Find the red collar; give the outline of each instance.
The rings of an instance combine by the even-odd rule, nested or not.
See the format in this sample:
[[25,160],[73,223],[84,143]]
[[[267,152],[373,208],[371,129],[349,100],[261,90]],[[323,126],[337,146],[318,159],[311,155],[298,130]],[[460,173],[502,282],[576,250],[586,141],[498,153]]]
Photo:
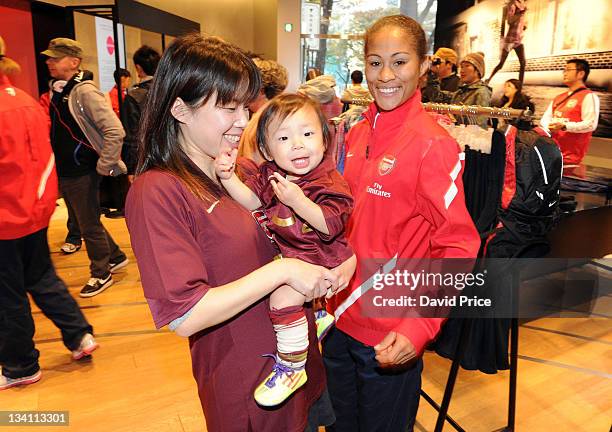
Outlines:
[[369,122],[372,129],[377,129],[382,126],[386,129],[394,129],[405,123],[406,119],[414,116],[423,110],[421,102],[421,92],[417,89],[412,96],[399,106],[390,111],[380,111],[376,103],[372,103],[364,115]]
[[0,74],[0,86],[5,87],[5,86],[8,87],[12,86],[12,85],[7,75]]

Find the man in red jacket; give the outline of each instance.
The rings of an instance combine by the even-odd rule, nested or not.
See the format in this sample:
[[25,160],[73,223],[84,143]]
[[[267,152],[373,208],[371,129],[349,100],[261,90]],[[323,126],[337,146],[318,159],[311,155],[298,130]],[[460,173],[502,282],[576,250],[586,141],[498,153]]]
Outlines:
[[567,61],[563,74],[563,81],[569,90],[560,94],[554,98],[543,115],[540,124],[544,129],[549,130],[562,151],[564,165],[580,164],[587,152],[591,139],[592,133],[597,129],[599,114],[599,99],[586,85],[590,70],[589,63],[582,59],[572,59]]
[[42,108],[33,98],[11,85],[7,76],[19,72],[19,66],[4,55],[4,42],[0,37],[0,176],[3,180],[0,184],[0,298],[0,391],[16,386],[31,384],[42,378],[38,361],[39,353],[33,343],[34,325],[27,293],[31,295],[37,305],[54,323],[61,331],[65,346],[72,351],[72,358],[78,359],[91,354],[98,346],[92,335],[93,329],[86,320],[74,299],[70,296],[64,283],[57,275],[51,261],[47,238],[47,227],[55,206],[57,195],[57,178],[49,138],[48,123]]

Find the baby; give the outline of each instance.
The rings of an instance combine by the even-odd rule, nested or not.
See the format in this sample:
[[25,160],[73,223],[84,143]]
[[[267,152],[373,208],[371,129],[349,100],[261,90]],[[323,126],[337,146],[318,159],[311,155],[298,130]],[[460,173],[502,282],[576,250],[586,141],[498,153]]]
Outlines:
[[[302,95],[286,94],[272,99],[262,112],[257,127],[257,143],[266,160],[260,167],[258,173],[243,183],[234,173],[237,149],[221,153],[215,162],[216,173],[229,194],[246,209],[253,211],[261,208],[267,217],[266,230],[278,245],[282,257],[298,258],[313,264],[334,268],[350,258],[353,253],[344,235],[344,229],[353,205],[348,185],[337,171],[331,160],[325,157],[326,150],[331,141],[331,136],[326,120],[317,103]],[[277,337],[277,354],[273,371],[255,390],[254,397],[261,406],[273,406],[282,402],[307,381],[305,367],[308,348],[308,326],[303,307],[305,297],[288,286],[281,286],[271,294],[269,314]],[[320,340],[333,324],[333,317],[319,310],[317,332]]]

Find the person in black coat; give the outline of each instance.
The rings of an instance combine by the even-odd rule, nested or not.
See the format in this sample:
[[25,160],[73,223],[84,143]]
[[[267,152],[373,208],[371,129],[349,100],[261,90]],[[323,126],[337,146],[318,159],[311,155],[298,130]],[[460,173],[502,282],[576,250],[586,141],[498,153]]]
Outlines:
[[129,89],[126,97],[124,103],[123,121],[126,132],[122,154],[122,158],[125,162],[127,166],[131,184],[137,163],[138,137],[138,132],[141,114],[158,64],[160,59],[160,54],[155,50],[147,45],[143,45],[133,54],[133,59],[139,80],[139,83]]

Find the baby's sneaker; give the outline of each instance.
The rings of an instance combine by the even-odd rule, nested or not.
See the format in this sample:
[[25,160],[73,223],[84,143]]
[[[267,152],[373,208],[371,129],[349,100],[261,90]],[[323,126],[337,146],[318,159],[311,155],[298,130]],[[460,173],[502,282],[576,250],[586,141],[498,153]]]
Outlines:
[[275,406],[281,403],[291,396],[294,392],[306,383],[307,379],[307,375],[304,367],[298,368],[293,368],[280,363],[277,358],[272,371],[268,377],[254,390],[254,398],[259,405],[268,407]]
[[323,339],[335,323],[335,319],[333,315],[327,313],[325,309],[315,311],[315,321],[317,333],[317,337],[320,342]]

